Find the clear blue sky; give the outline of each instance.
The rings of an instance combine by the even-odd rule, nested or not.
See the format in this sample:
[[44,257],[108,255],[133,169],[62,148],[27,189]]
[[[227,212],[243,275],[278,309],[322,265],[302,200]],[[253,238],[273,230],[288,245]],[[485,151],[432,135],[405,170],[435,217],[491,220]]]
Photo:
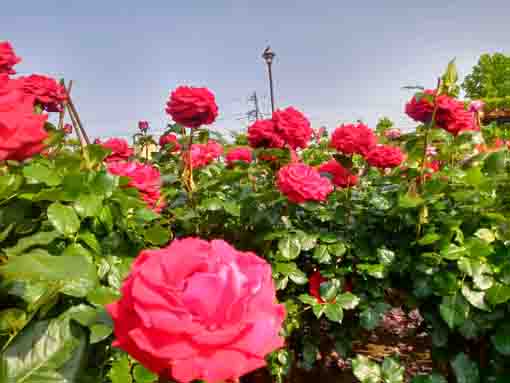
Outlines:
[[206,0],[201,1],[123,0],[55,0],[35,1],[3,1],[0,16],[1,40],[10,40],[23,61],[17,68],[22,75],[34,72],[73,79],[75,83],[73,93],[80,113],[91,136],[129,135],[135,132],[138,119],[148,119],[156,131],[163,129],[166,121],[164,104],[171,89],[181,84],[210,87],[216,95],[221,116],[215,126],[218,130],[244,128],[246,122],[237,119],[250,108],[247,99],[251,92],[258,91],[265,112],[269,109],[266,69],[260,56],[268,41],[277,55],[274,70],[277,105],[281,107],[292,105],[302,110],[316,127],[323,124],[331,128],[342,122],[362,119],[374,127],[378,118],[385,115],[396,121],[398,126],[405,128],[413,125],[403,114],[403,104],[411,94],[400,87],[417,83],[431,87],[450,59],[456,56],[461,76],[468,72],[480,54],[497,51],[510,53],[510,0],[496,0],[485,2],[478,0],[423,1],[379,0],[366,1]]

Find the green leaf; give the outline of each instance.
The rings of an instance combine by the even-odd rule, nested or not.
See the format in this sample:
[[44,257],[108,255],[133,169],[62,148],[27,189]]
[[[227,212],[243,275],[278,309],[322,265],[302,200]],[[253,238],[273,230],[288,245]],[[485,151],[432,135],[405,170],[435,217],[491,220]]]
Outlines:
[[329,253],[328,246],[326,245],[320,245],[316,247],[315,247],[313,255],[314,260],[321,264],[327,264],[331,262],[331,257]]
[[381,370],[380,366],[376,363],[372,361],[367,357],[362,355],[358,355],[352,362],[353,373],[357,379],[361,381],[361,383],[379,383],[381,380]]
[[504,285],[500,283],[496,282],[487,292],[486,299],[489,304],[495,305],[502,304],[510,300],[510,286]]
[[293,282],[299,285],[303,285],[307,283],[308,282],[308,278],[307,278],[305,273],[300,270],[296,268],[296,269],[289,273],[288,276]]
[[507,323],[497,328],[495,334],[491,336],[492,343],[498,352],[506,356],[510,356],[510,324]]
[[386,266],[388,266],[392,264],[395,258],[395,252],[392,251],[384,248],[380,248],[378,249],[377,250],[377,256],[380,263]]
[[223,203],[224,203],[221,199],[217,198],[210,198],[201,202],[200,207],[201,208],[210,211],[217,211],[223,209]]
[[278,243],[278,247],[281,256],[285,259],[290,260],[294,259],[298,257],[301,251],[301,247],[300,242],[298,238],[294,236],[287,236],[287,237],[280,239]]
[[465,300],[459,295],[443,297],[442,302],[440,305],[440,314],[443,319],[448,325],[450,329],[457,327],[462,325],[467,318],[470,311],[469,306]]
[[442,249],[440,253],[442,257],[448,260],[456,260],[465,255],[467,252],[466,248],[463,246],[458,246],[454,244],[449,244],[448,246]]
[[348,310],[353,309],[359,304],[360,300],[358,297],[353,294],[349,292],[346,292],[336,297],[336,303],[340,305],[343,309],[347,309]]
[[384,314],[390,307],[388,304],[382,303],[377,303],[376,305],[368,307],[361,312],[360,317],[360,323],[363,328],[370,331],[375,329],[378,325]]
[[3,175],[0,175],[0,200],[9,198],[22,186],[23,182],[23,177],[17,174],[7,174]]
[[481,291],[475,291],[471,289],[465,284],[464,284],[461,291],[464,296],[470,304],[477,308],[481,310],[489,311],[489,309],[485,302],[484,298],[485,296],[485,292]]
[[96,308],[83,304],[78,304],[80,305],[73,306],[64,313],[66,318],[72,319],[76,321],[81,325],[85,327],[88,327],[95,323],[98,315]]
[[4,249],[5,253],[9,257],[17,256],[23,253],[32,247],[37,246],[45,246],[49,244],[62,235],[56,231],[52,231],[50,232],[38,232],[30,236],[21,238],[15,246],[8,248]]
[[439,234],[435,233],[428,233],[417,242],[422,246],[429,245],[436,242],[441,239],[441,236]]
[[55,202],[48,207],[48,219],[58,231],[67,236],[71,236],[73,234],[77,232],[80,226],[80,222],[76,213],[72,207],[67,206],[63,205],[59,202]]
[[23,168],[23,173],[29,182],[34,183],[43,183],[49,186],[57,186],[62,182],[62,178],[56,169],[51,169],[39,163],[33,163]]
[[112,364],[112,366],[108,374],[109,379],[110,378],[112,383],[132,383],[132,378],[130,372],[131,366],[127,355],[123,354],[120,358],[116,359]]
[[475,362],[471,361],[464,353],[460,353],[451,361],[451,365],[457,380],[457,383],[480,383],[480,379],[479,372],[478,368]]
[[336,279],[331,279],[320,284],[320,292],[321,298],[325,301],[329,302],[333,300],[339,291],[340,289],[340,281]]
[[144,234],[144,238],[148,241],[157,246],[164,245],[169,241],[170,237],[170,233],[169,229],[158,224],[152,226],[145,230]]
[[492,243],[496,239],[494,234],[490,229],[482,228],[478,230],[477,230],[474,235],[486,242],[488,243]]
[[384,383],[404,383],[404,373],[405,369],[396,359],[389,357],[385,357],[381,367],[382,379]]
[[0,311],[0,332],[6,333],[8,332],[15,333],[21,330],[27,321],[27,317],[26,312],[22,310],[17,308],[8,308]]
[[414,195],[408,194],[404,194],[406,195],[401,195],[399,199],[399,207],[406,209],[407,208],[414,208],[424,203],[424,201],[421,197]]
[[143,222],[149,222],[153,221],[158,218],[159,218],[159,215],[152,210],[147,208],[140,208],[135,211],[135,217],[139,220]]
[[87,217],[93,217],[99,215],[102,208],[103,199],[102,196],[94,194],[81,194],[78,198],[74,204],[74,208],[79,215],[84,218]]
[[91,334],[90,332],[90,343],[93,344],[98,343],[105,339],[112,334],[113,330],[110,326],[103,324],[95,324],[90,327]]
[[475,167],[466,171],[465,175],[465,179],[466,183],[473,186],[477,186],[481,184],[484,180],[484,176],[480,169],[481,168]]
[[88,231],[82,231],[84,232],[80,232],[78,236],[78,240],[82,241],[84,243],[93,251],[97,254],[101,254],[102,252],[101,246],[99,242],[94,234]]
[[316,302],[312,305],[312,310],[316,318],[320,318],[323,315],[327,305]]
[[0,357],[0,381],[8,383],[62,383],[76,381],[80,369],[75,361],[84,351],[86,336],[82,329],[66,320],[58,319],[31,322],[14,340]]
[[315,247],[317,242],[318,236],[314,234],[309,234],[301,231],[296,233],[296,235],[300,243],[302,251],[308,251],[314,248]]
[[112,303],[120,298],[120,294],[117,290],[110,287],[102,286],[98,286],[90,292],[87,296],[87,301],[94,305],[99,306],[103,306]]
[[53,256],[42,250],[38,249],[23,255],[24,256],[10,258],[6,264],[0,267],[0,275],[7,279],[14,280],[26,280],[36,282],[45,282],[52,285],[57,285],[62,292],[69,295],[77,297],[84,297],[98,284],[95,266],[91,262],[88,257],[82,254],[76,255],[71,255]]
[[325,306],[324,312],[327,318],[331,321],[341,323],[343,319],[343,311],[341,306],[337,303],[327,303],[323,306]]
[[139,364],[138,364],[134,366],[133,371],[133,376],[135,379],[136,383],[152,383],[157,381],[158,377],[157,375],[148,370],[143,366]]
[[307,294],[302,294],[298,297],[301,302],[302,302],[309,305],[313,305],[317,303],[317,298],[311,296]]
[[95,194],[107,198],[111,197],[113,193],[117,188],[119,184],[119,178],[110,174],[106,172],[100,172],[95,178],[90,186],[91,191]]

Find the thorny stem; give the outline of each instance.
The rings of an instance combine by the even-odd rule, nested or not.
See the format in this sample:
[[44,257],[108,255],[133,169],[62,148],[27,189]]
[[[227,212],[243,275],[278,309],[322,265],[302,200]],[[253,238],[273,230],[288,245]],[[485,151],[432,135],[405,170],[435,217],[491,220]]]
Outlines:
[[187,158],[187,162],[186,167],[184,173],[184,177],[185,185],[188,190],[190,198],[191,200],[192,192],[193,192],[195,187],[193,177],[192,153],[193,139],[193,129],[191,129],[190,132],[188,147]]

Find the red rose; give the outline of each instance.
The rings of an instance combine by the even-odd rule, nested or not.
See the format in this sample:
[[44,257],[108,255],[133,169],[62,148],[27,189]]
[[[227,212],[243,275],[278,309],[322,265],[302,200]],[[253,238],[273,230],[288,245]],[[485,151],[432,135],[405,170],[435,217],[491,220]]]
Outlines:
[[367,162],[372,166],[383,169],[388,168],[393,168],[398,166],[404,161],[404,156],[400,148],[384,145],[378,145],[371,150],[366,157]]
[[302,163],[293,163],[283,167],[278,171],[277,178],[277,187],[291,202],[298,203],[302,203],[308,201],[325,201],[327,197],[333,190],[333,186],[329,179],[325,177],[321,177],[320,173],[314,168]]
[[0,160],[16,160],[21,161],[31,157],[35,154],[40,153],[44,148],[43,141],[49,136],[44,127],[45,123],[47,119],[47,115],[37,115],[35,114],[24,105],[20,105],[19,107],[9,111],[0,112]]
[[73,130],[73,128],[71,124],[65,124],[63,128],[64,133],[67,135],[68,135],[72,134]]
[[179,151],[181,147],[175,134],[167,134],[162,136],[161,136],[159,140],[159,145],[164,148],[168,145],[169,145],[169,151],[171,152],[175,152]]
[[113,152],[104,160],[108,162],[115,161],[126,160],[134,154],[134,150],[130,147],[126,140],[119,138],[111,138],[106,141],[99,144],[105,148],[109,149]]
[[275,289],[270,266],[266,261],[250,252],[241,252],[222,240],[207,241],[196,238],[175,239],[169,246],[161,249],[142,251],[133,264],[130,273],[121,287],[122,299],[106,307],[114,322],[115,341],[113,345],[124,350],[150,370],[164,378],[185,382],[200,380],[215,382],[234,380],[265,365],[265,355],[283,346],[284,340],[279,333],[285,314],[284,306],[276,303]]
[[35,96],[35,101],[43,106],[44,109],[49,112],[59,112],[62,108],[62,103],[68,99],[64,87],[60,85],[57,81],[49,77],[34,74],[30,76],[21,78],[21,79],[25,93]]
[[315,271],[309,278],[309,294],[314,297],[316,298],[319,303],[325,303],[321,296],[320,291],[320,287],[321,283],[323,283],[327,281],[327,279],[323,277],[319,271]]
[[334,185],[344,188],[356,185],[358,181],[357,176],[353,174],[334,159],[331,160],[322,164],[318,168],[319,173],[327,173],[332,175],[332,181]]
[[161,211],[164,206],[162,199],[160,188],[161,186],[161,180],[160,173],[158,169],[150,165],[137,162],[111,161],[107,163],[108,170],[111,174],[128,177],[130,180],[126,187],[132,187],[137,189],[140,193],[141,198],[145,201],[150,208],[157,212]]
[[0,74],[4,73],[9,74],[14,74],[16,73],[13,69],[14,66],[20,62],[21,62],[21,58],[17,57],[14,52],[10,43],[6,41],[0,43]]
[[271,120],[256,120],[253,124],[249,126],[247,134],[248,141],[250,145],[255,148],[263,147],[266,148],[283,148],[285,144],[284,140],[276,130],[276,124]]
[[98,145],[102,143],[101,142],[100,138],[96,138],[93,142],[93,144],[94,144]]
[[412,97],[410,101],[406,104],[405,109],[405,113],[410,117],[416,121],[424,123],[429,123],[432,117],[433,112],[434,108],[434,104],[430,100],[434,98],[435,92],[434,90],[425,90],[422,94],[416,95]]
[[33,112],[34,97],[26,94],[23,90],[22,83],[21,81],[12,79],[6,74],[0,74],[0,112],[22,108],[27,112]]
[[334,130],[331,139],[330,146],[347,155],[356,154],[360,154],[364,156],[376,145],[377,139],[373,132],[365,125],[361,123],[356,125],[352,124],[344,124]]
[[[193,144],[191,151],[191,164],[193,168],[200,168],[205,166],[209,164],[219,157],[223,152],[223,147],[215,141],[211,140],[206,144]],[[183,155],[186,162],[188,161],[189,152],[185,152]]]
[[231,166],[235,164],[235,162],[239,161],[247,163],[251,163],[253,159],[253,154],[251,149],[250,148],[242,147],[238,147],[240,148],[235,148],[229,151],[226,156],[225,159],[228,166]]
[[144,133],[148,131],[149,129],[149,125],[148,121],[139,121],[138,124],[139,130]]
[[299,111],[292,107],[287,108],[282,110],[278,110],[273,113],[272,119],[279,135],[288,146],[293,149],[302,148],[306,148],[313,133],[313,131],[307,118]]
[[213,93],[206,88],[197,88],[184,86],[180,86],[171,93],[170,98],[167,104],[166,112],[170,115],[175,122],[190,128],[196,128],[202,125],[208,125],[214,122],[218,114],[218,110]]

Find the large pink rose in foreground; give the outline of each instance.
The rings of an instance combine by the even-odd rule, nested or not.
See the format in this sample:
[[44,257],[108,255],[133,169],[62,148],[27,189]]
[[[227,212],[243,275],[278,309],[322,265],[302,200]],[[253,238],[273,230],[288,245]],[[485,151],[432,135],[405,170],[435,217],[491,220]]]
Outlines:
[[208,125],[214,122],[218,114],[218,108],[213,94],[209,89],[184,86],[180,86],[170,93],[170,97],[167,103],[166,111],[176,123],[180,124],[186,127],[197,128],[202,125]]
[[111,138],[106,141],[99,144],[104,147],[111,150],[113,152],[104,159],[108,162],[115,161],[126,160],[134,154],[134,150],[129,146],[128,142],[124,139],[118,138]]
[[307,201],[325,201],[330,193],[333,191],[333,185],[329,179],[321,176],[318,170],[312,167],[302,163],[294,163],[285,166],[280,169],[277,175],[277,187],[291,202],[298,203],[303,203]]
[[240,252],[222,240],[207,241],[196,238],[174,240],[167,248],[142,251],[133,264],[130,274],[124,282],[121,290],[122,299],[106,307],[114,320],[115,346],[123,349],[149,369],[161,376],[183,382],[201,379],[211,383],[235,379],[265,365],[265,355],[283,346],[284,340],[278,334],[285,316],[284,306],[276,303],[275,292],[270,265],[263,259],[250,252]]
[[161,193],[161,180],[160,173],[158,169],[150,165],[137,162],[114,161],[110,161],[107,165],[108,170],[111,174],[128,177],[130,181],[126,186],[135,188],[139,191],[141,198],[147,203],[148,207],[152,209],[156,212],[160,212],[165,205]]
[[17,57],[11,45],[8,41],[3,41],[5,42],[0,42],[0,74],[4,73],[9,74],[15,74],[13,67],[20,62],[21,62],[21,58]]

